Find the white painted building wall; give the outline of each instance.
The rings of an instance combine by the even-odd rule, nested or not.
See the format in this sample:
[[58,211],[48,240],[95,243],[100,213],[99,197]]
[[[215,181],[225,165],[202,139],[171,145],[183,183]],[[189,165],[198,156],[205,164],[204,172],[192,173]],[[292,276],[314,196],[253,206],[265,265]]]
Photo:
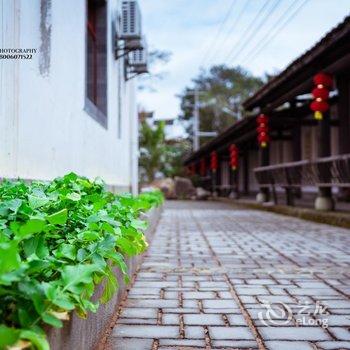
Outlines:
[[[35,48],[40,51],[33,55],[33,60],[0,60],[0,177],[48,180],[71,171],[92,178],[99,176],[118,190],[130,190],[132,185],[135,193],[137,186],[137,113],[134,80],[124,82],[124,70],[122,60],[114,60],[112,29],[112,23],[116,16],[120,5],[118,0],[108,0],[108,39],[107,71],[108,81],[107,99],[108,103],[108,127],[104,128],[84,111],[85,97],[86,24],[86,0],[46,0],[52,5],[43,22],[42,0],[0,0],[0,20],[1,36],[0,48]],[[43,41],[43,23],[47,30],[51,25],[51,38],[49,48]],[[46,70],[42,67],[43,53],[39,48],[48,48],[49,64]]]

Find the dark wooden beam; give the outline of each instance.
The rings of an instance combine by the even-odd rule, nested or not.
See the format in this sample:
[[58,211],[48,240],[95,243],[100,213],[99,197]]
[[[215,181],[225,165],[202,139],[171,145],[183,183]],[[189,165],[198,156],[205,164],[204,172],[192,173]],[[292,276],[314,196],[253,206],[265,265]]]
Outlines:
[[340,75],[336,77],[336,82],[339,95],[339,98],[337,106],[339,123],[339,154],[345,154],[350,153],[350,100],[350,74],[345,75]]

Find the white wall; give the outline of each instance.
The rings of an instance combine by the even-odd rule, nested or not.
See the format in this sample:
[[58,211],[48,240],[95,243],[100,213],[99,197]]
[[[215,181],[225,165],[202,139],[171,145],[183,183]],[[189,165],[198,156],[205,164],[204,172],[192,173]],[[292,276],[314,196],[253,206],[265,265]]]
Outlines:
[[[122,60],[116,61],[113,54],[112,35],[112,21],[115,17],[118,6],[118,0],[108,0],[108,129],[103,127],[84,111],[85,93],[85,15],[85,0],[52,0],[51,16],[46,17],[46,26],[51,25],[51,33],[50,62],[48,71],[43,73],[39,68],[43,53],[34,54],[32,60],[0,60],[0,177],[19,177],[29,179],[49,179],[73,171],[91,178],[100,176],[110,185],[128,190],[137,177],[137,168],[132,152],[137,144],[137,123],[135,95],[135,89],[133,81],[126,83],[119,73],[123,73]],[[1,47],[28,48],[40,48],[42,44],[40,27],[41,15],[41,1],[0,0],[3,21],[0,25],[2,30]],[[121,107],[118,108],[118,88],[120,84]],[[122,113],[119,124],[118,110]]]

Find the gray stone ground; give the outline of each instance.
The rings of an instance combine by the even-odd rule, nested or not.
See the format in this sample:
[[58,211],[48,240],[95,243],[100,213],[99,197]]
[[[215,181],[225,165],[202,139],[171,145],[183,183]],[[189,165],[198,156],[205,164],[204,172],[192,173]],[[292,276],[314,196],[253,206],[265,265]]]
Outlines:
[[135,281],[120,311],[120,315],[108,341],[107,348],[121,350],[164,349],[261,349],[284,350],[329,349],[350,349],[350,255],[350,230],[327,226],[269,213],[242,209],[214,202],[178,202],[167,203],[151,245]]

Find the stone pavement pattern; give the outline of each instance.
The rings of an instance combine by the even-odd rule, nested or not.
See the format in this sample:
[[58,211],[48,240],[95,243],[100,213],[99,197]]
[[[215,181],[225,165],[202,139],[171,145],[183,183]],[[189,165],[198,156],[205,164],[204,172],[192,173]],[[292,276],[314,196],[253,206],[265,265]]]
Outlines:
[[[120,315],[107,342],[106,349],[131,350],[154,349],[260,349],[283,350],[328,349],[350,349],[350,255],[350,230],[322,225],[271,213],[235,208],[226,204],[211,202],[169,202],[166,206],[150,247],[135,281],[119,311]],[[268,302],[272,305],[273,312],[268,313]],[[325,319],[329,327],[321,327]]]

